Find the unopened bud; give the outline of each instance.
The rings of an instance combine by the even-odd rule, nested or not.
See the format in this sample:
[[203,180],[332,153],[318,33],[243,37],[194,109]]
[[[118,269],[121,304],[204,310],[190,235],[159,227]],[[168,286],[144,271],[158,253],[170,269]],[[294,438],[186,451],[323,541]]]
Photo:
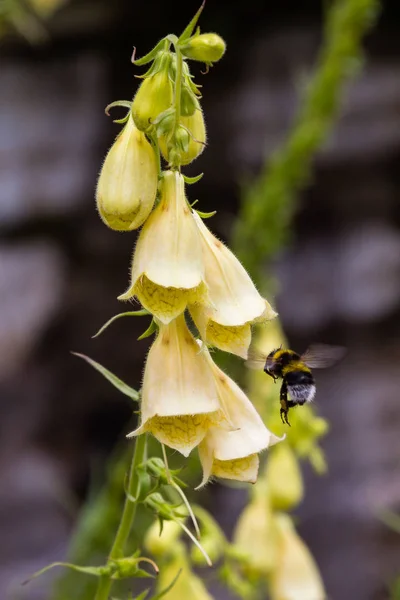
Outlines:
[[97,207],[101,218],[110,228],[119,231],[129,231],[140,227],[148,217],[153,207],[156,196],[158,181],[158,170],[155,152],[143,133],[136,128],[133,121],[130,117],[124,128],[108,152],[99,177],[96,194]]
[[183,55],[190,59],[203,62],[208,64],[213,63],[221,59],[226,49],[226,45],[223,39],[218,35],[214,33],[205,33],[192,37],[181,49]]
[[172,62],[172,53],[164,51],[160,52],[148,74],[140,86],[134,98],[132,105],[132,116],[138,129],[145,131],[149,129],[157,117],[171,106],[173,101],[173,84],[170,77],[170,70]]
[[164,521],[162,531],[160,534],[160,524],[157,519],[150,527],[147,532],[144,539],[144,547],[155,556],[161,556],[168,552],[178,539],[182,531],[180,525],[174,521]]
[[303,495],[303,482],[298,461],[292,449],[286,441],[275,446],[271,451],[267,461],[266,474],[269,490],[271,504],[274,510],[281,510],[286,511],[298,504]]
[[198,102],[195,95],[191,89],[184,83],[181,90],[181,116],[192,116],[198,107]]
[[[180,122],[180,126],[175,134],[178,138],[174,144],[171,138],[172,145],[168,144],[166,136],[159,137],[159,145],[163,156],[170,164],[174,164],[175,151],[179,152],[179,164],[186,165],[190,163],[201,154],[204,149],[206,141],[206,133],[204,120],[202,111],[198,102],[198,106],[193,115],[186,117],[181,115]],[[186,133],[190,139],[186,148],[185,143]]]

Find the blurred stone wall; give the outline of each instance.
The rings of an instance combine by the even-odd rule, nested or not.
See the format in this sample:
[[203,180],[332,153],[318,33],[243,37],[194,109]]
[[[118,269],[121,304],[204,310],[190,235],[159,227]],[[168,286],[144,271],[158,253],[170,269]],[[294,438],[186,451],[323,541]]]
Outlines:
[[[117,322],[101,338],[90,340],[101,324],[121,309],[115,298],[127,285],[129,264],[135,236],[109,232],[98,219],[94,206],[94,187],[101,162],[119,127],[104,116],[104,105],[116,99],[129,99],[135,87],[134,70],[129,61],[133,43],[141,55],[168,30],[179,30],[198,6],[193,4],[181,11],[162,2],[85,2],[68,3],[49,23],[49,41],[34,48],[16,36],[5,39],[0,74],[0,420],[0,532],[0,596],[37,600],[46,599],[46,579],[21,591],[18,583],[35,570],[64,555],[70,529],[94,472],[101,480],[104,458],[129,429],[130,405],[92,370],[69,354],[70,350],[88,353],[135,387],[139,384],[146,343],[135,343],[144,322]],[[332,422],[325,446],[331,471],[322,479],[307,471],[307,497],[299,511],[300,529],[319,562],[332,600],[385,600],[385,584],[400,568],[400,541],[378,522],[379,508],[400,509],[400,408],[397,391],[400,387],[400,238],[399,179],[400,137],[400,13],[395,2],[387,3],[379,27],[369,39],[367,69],[350,88],[343,103],[343,115],[330,141],[315,160],[315,179],[300,199],[291,245],[278,256],[273,267],[281,289],[275,301],[292,346],[299,350],[316,341],[345,344],[349,349],[348,359],[336,369],[318,375],[317,409]],[[239,200],[239,185],[256,174],[266,156],[283,142],[321,39],[321,15],[316,3],[282,2],[272,7],[260,1],[232,5],[225,0],[208,5],[202,19],[203,29],[218,30],[228,41],[228,56],[202,80],[209,141],[207,149],[190,172],[207,174],[191,193],[200,199],[205,210],[218,209],[212,226],[223,237],[229,237]],[[214,505],[228,531],[232,528],[244,495],[213,486]]]

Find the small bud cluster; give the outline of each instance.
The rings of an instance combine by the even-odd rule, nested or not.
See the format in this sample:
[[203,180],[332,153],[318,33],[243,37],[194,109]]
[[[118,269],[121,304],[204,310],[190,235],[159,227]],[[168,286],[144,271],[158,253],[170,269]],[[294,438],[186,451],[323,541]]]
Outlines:
[[[130,285],[120,300],[136,299],[153,316],[153,324],[148,331],[158,333],[147,357],[141,393],[140,425],[130,436],[150,433],[162,443],[187,456],[197,446],[203,470],[202,486],[213,476],[251,482],[256,482],[259,465],[258,453],[280,440],[270,432],[245,394],[213,361],[208,348],[213,346],[246,359],[251,339],[251,325],[273,319],[276,314],[266,300],[260,295],[246,271],[231,251],[213,235],[203,221],[209,216],[193,209],[186,197],[185,183],[194,183],[181,174],[181,167],[193,161],[204,149],[206,137],[199,87],[195,84],[186,59],[204,62],[209,67],[224,55],[225,44],[218,34],[194,32],[199,12],[180,36],[168,35],[145,57],[133,61],[135,65],[150,65],[131,103],[117,102],[110,106],[120,105],[129,107],[129,112],[123,120],[124,128],[106,157],[97,188],[97,205],[103,221],[113,229],[129,231],[141,227],[132,260]],[[188,327],[184,313],[189,314],[198,332],[197,340]],[[167,162],[169,168],[161,172],[161,157]]]

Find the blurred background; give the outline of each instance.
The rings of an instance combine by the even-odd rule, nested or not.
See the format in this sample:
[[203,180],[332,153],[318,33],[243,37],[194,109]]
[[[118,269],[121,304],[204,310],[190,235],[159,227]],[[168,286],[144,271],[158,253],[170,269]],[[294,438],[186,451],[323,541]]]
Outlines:
[[[132,407],[106,381],[68,352],[87,353],[134,387],[138,387],[147,343],[134,341],[143,330],[143,321],[118,321],[97,340],[90,338],[107,319],[122,309],[116,298],[126,287],[135,234],[117,234],[104,227],[94,209],[95,182],[104,156],[120,128],[104,115],[104,106],[116,99],[131,99],[138,83],[130,58],[134,44],[140,57],[169,31],[179,33],[198,7],[198,2],[173,3],[156,0],[25,0],[4,0],[0,6],[0,403],[0,598],[47,599],[45,584],[21,590],[18,583],[49,562],[65,557],[70,532],[93,480],[102,482],[107,456],[128,431]],[[350,350],[340,366],[318,375],[317,411],[329,420],[332,428],[324,443],[330,473],[319,479],[306,467],[306,496],[298,512],[299,530],[319,563],[331,600],[385,600],[387,583],[400,573],[400,538],[378,519],[381,509],[400,511],[400,169],[400,7],[396,0],[387,0],[377,26],[365,41],[367,59],[364,69],[346,90],[340,118],[323,150],[316,156],[311,183],[298,199],[290,242],[269,267],[278,283],[274,299],[291,346],[301,352],[312,342],[340,343]],[[208,0],[201,22],[202,29],[221,33],[229,48],[222,62],[204,76],[195,65],[196,80],[204,85],[203,105],[210,139],[206,150],[187,173],[205,172],[205,178],[189,191],[204,211],[218,209],[211,226],[223,239],[229,239],[238,211],[242,187],[256,176],[265,160],[285,139],[321,40],[324,1],[240,2]],[[215,485],[209,489],[213,511],[229,534],[245,501],[243,494]]]

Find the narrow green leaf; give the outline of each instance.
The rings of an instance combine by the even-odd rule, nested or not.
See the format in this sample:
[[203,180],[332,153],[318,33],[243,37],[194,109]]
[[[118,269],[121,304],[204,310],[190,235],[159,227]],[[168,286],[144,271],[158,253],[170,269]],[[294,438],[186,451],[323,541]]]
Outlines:
[[182,569],[180,569],[177,574],[169,585],[165,588],[155,595],[153,596],[151,600],[159,600],[169,592],[173,587],[177,581],[180,575],[181,575]]
[[181,44],[189,39],[193,32],[197,24],[197,22],[204,8],[205,4],[205,0],[203,0],[203,1],[200,7],[196,13],[193,18],[184,30],[180,36],[178,40],[179,44]]
[[142,340],[152,335],[158,328],[156,323],[154,319],[153,318],[147,330],[137,338],[139,340],[137,341]]
[[194,184],[196,183],[203,177],[204,173],[202,173],[197,176],[191,177],[184,175],[182,175],[183,179],[184,179],[185,183],[190,184]]
[[142,593],[137,596],[136,596],[134,600],[145,600],[147,597],[150,590],[151,589],[147,589],[142,592]]
[[208,212],[204,212],[196,210],[197,214],[203,219],[211,218],[211,217],[215,215],[217,211]]
[[130,311],[122,313],[115,315],[104,324],[92,338],[96,338],[97,337],[110,325],[119,318],[127,316],[145,316],[151,314],[145,309],[139,309],[141,310],[134,311]]
[[79,353],[72,352],[72,354],[83,359],[96,369],[98,371],[111,383],[123,394],[135,401],[139,401],[140,396],[138,392],[126,384],[115,375],[104,367],[98,363],[87,356]]
[[157,45],[147,54],[141,58],[139,59],[135,59],[135,55],[136,49],[135,47],[134,49],[132,57],[132,63],[137,66],[142,66],[148,63],[154,59],[159,51],[165,46],[165,44],[166,38],[163,38],[163,39],[159,41]]
[[25,585],[35,578],[38,577],[49,570],[57,566],[69,568],[76,571],[86,574],[99,577],[107,572],[107,567],[85,567],[76,565],[69,563],[59,562],[55,562],[51,564],[36,572],[30,577],[21,584]]

